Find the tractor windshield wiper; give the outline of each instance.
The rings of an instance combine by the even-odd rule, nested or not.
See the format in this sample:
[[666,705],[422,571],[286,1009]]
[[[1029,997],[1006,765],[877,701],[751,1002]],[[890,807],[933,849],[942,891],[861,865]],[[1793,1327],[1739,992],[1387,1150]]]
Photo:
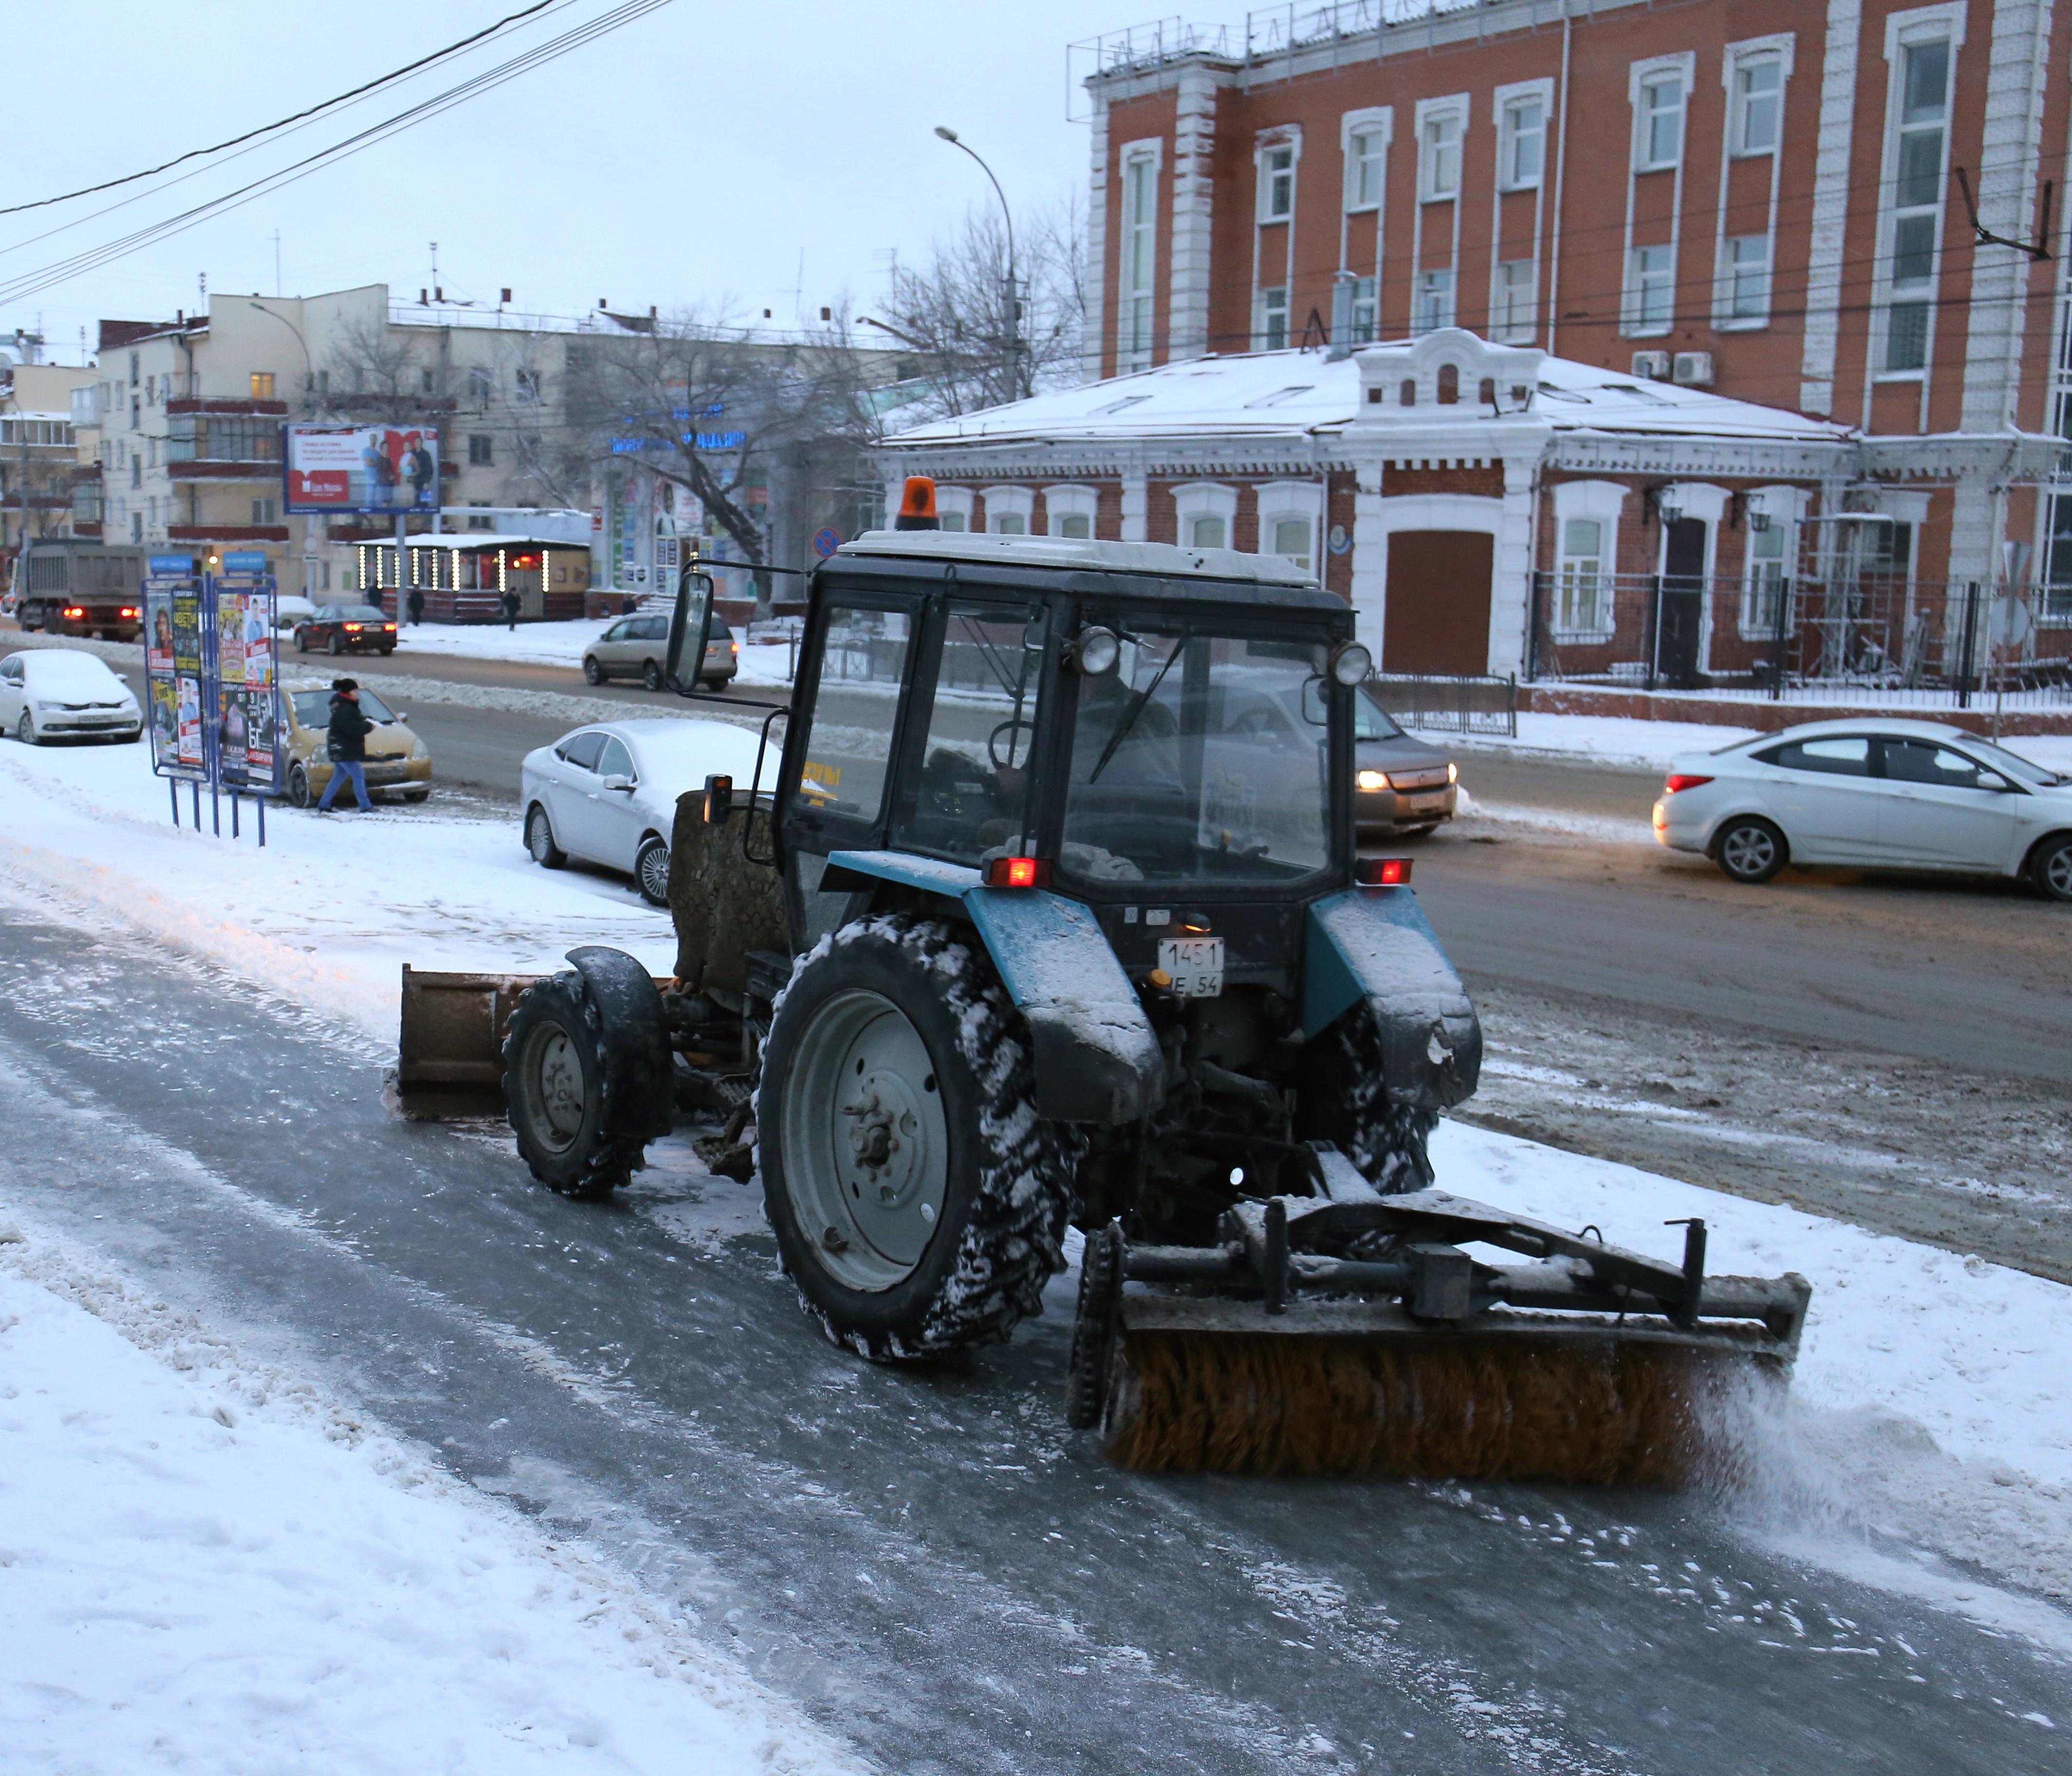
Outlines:
[[1154,695],[1170,668],[1193,639],[1191,631],[1182,630],[1176,638],[1173,651],[1146,686],[1137,693],[1120,717],[1088,777],[1089,784],[1096,781],[1128,734],[1151,697]]

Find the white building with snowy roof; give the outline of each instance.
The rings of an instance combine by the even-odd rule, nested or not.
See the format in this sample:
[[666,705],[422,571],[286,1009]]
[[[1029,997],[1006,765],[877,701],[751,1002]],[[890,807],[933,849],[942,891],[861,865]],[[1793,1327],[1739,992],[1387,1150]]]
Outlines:
[[1963,593],[1916,579],[1914,540],[1933,487],[2047,479],[2062,443],[2029,434],[1870,438],[1832,422],[1599,368],[1450,328],[1348,352],[1288,350],[1190,360],[920,426],[888,438],[878,454],[894,499],[904,475],[932,475],[944,527],[1231,547],[1295,559],[1350,602],[1384,672],[1536,676],[1674,686],[1765,684],[1780,669],[1799,679],[1911,670],[1923,684],[1955,668]]

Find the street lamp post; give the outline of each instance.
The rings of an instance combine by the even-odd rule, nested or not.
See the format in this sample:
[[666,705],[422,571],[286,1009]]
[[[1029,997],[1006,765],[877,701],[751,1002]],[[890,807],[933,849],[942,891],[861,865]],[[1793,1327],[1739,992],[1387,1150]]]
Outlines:
[[937,125],[934,134],[968,154],[980,166],[992,184],[1001,204],[1005,228],[1008,253],[1006,320],[1006,349],[1011,398],[1020,399],[1026,393],[1021,368],[1020,314],[1021,302],[1010,209],[1003,191],[988,163],[950,127]]
[[[248,301],[248,306],[287,327],[296,339],[305,360],[305,417],[314,412],[314,376],[313,362],[306,340],[298,327],[284,315],[257,301]],[[310,597],[314,584],[315,557],[310,548],[309,532],[311,520],[305,516],[303,548],[304,585],[303,597]],[[283,437],[282,446],[285,454],[286,440]],[[401,560],[400,544],[397,560]],[[284,512],[281,515],[285,520],[288,515]]]

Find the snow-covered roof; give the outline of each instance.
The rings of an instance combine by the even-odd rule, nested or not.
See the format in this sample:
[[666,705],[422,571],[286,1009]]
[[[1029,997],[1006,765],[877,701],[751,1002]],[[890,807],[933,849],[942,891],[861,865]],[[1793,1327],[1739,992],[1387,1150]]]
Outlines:
[[1186,548],[1160,543],[934,531],[870,531],[841,545],[837,557],[885,556],[1017,565],[1026,564],[1061,568],[1228,580],[1295,587],[1314,586],[1315,575],[1277,556],[1249,553],[1226,549]]
[[[1649,380],[1523,348],[1494,346],[1451,328],[1413,340],[1365,347],[1335,361],[1320,350],[1291,349],[1186,360],[910,429],[886,441],[894,450],[956,445],[1199,438],[1268,438],[1401,428],[1423,436],[1453,424],[1482,426],[1524,417],[1559,433],[1603,433],[1841,445],[1855,437],[1850,428],[1684,386]],[[1398,372],[1412,378],[1452,350],[1462,355],[1459,403],[1437,405],[1429,386],[1412,406],[1400,405]],[[1496,409],[1474,398],[1489,368],[1498,372]],[[1527,393],[1522,409],[1513,389]]]
[[[585,549],[588,545],[521,533],[467,532],[410,534],[405,539],[406,548],[441,548],[452,550],[518,547],[561,550]],[[394,547],[393,537],[375,537],[364,539],[365,546]]]

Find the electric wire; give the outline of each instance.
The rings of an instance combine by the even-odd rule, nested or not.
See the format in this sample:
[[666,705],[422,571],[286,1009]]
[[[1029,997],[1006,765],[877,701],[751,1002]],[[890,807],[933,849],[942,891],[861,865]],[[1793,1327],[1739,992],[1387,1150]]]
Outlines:
[[463,82],[273,172],[126,235],[0,282],[0,302],[22,299],[117,260],[356,155],[379,142],[464,104],[668,5],[672,0],[623,0],[612,9]]
[[146,179],[191,161],[218,154],[326,113],[450,57],[552,6],[555,0],[536,0],[536,3],[501,18],[485,28],[371,81],[276,121],[254,129],[211,146],[193,150],[153,167],[44,199],[0,208],[0,216],[59,204]]

